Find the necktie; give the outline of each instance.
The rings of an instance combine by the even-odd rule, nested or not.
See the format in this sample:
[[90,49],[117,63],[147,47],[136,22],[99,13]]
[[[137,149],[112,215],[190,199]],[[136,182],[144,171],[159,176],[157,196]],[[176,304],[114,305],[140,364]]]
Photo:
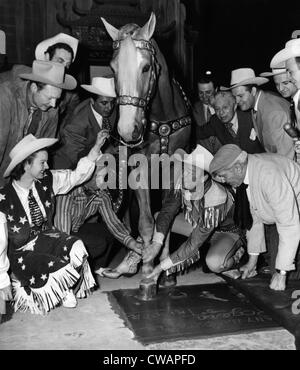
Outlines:
[[32,218],[32,223],[36,226],[41,226],[44,220],[41,210],[33,194],[32,189],[29,190],[28,199],[30,212],[31,220]]
[[103,117],[102,122],[102,128],[107,130],[110,131],[111,131],[111,126],[110,122],[108,118]]
[[251,214],[249,202],[246,190],[248,186],[243,183],[238,187],[237,186],[235,197],[235,203],[234,220],[235,224],[241,228],[243,230],[245,229],[250,230],[252,226],[253,222],[252,216]]
[[29,109],[28,115],[26,123],[24,127],[24,136],[28,134],[28,130],[32,120],[33,114],[36,109],[35,108],[31,106]]
[[294,101],[292,98],[290,105],[290,114],[292,128],[293,127],[295,128],[297,120],[295,110],[295,106]]
[[207,105],[206,116],[206,122],[209,122],[211,117],[211,113],[209,108]]
[[28,129],[27,134],[31,134],[36,135],[36,133],[38,129],[42,114],[42,111],[38,109],[39,110],[35,109],[33,113],[30,125]]
[[229,122],[230,123],[225,123],[225,126],[226,128],[234,139],[235,137],[236,139],[237,135],[233,129],[232,126],[233,128],[233,123]]

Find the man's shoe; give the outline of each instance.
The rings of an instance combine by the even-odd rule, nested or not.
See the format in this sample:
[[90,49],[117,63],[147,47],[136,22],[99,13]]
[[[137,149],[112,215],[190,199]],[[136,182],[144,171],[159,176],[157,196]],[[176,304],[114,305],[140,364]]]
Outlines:
[[68,291],[63,299],[62,303],[63,307],[70,308],[75,308],[77,305],[77,300],[72,290]]
[[[129,251],[126,255],[122,261],[117,267],[113,269],[109,268],[101,269],[101,276],[108,277],[106,278],[116,279],[123,275],[124,276],[131,276],[137,273],[138,265],[141,260],[141,256],[137,254],[137,253],[133,251]],[[94,272],[99,274],[99,270]]]

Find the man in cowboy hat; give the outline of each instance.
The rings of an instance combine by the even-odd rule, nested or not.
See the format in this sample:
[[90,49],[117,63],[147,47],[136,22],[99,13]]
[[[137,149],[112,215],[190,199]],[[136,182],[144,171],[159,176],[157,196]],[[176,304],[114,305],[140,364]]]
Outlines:
[[57,133],[58,119],[58,114],[57,101],[60,97],[63,89],[70,90],[74,89],[78,83],[72,76],[65,74],[65,69],[62,64],[48,61],[42,61],[34,60],[31,73],[20,74],[21,82],[7,82],[0,85],[0,185],[3,185],[3,173],[8,161],[8,154],[15,144],[23,138],[27,134],[31,133],[38,137],[56,137]]
[[283,63],[277,68],[272,68],[272,72],[264,72],[259,75],[261,77],[273,77],[273,80],[276,88],[278,92],[282,97],[287,99],[289,100],[293,98],[297,91],[297,89],[296,85],[292,82],[290,78],[289,73],[285,67],[285,63]]
[[[291,80],[297,87],[297,91],[293,98],[295,114],[296,118],[295,127],[300,131],[300,41],[299,37],[294,39],[290,40],[286,43],[285,48],[278,52],[272,59],[270,64],[271,68],[276,68],[279,64],[284,62],[287,69],[289,73]],[[300,153],[300,141],[298,140],[295,144],[295,148],[296,152]]]
[[256,77],[252,68],[241,68],[231,71],[231,84],[230,89],[235,97],[239,108],[243,111],[251,110],[252,114],[254,127],[257,133],[259,140],[267,152],[280,154],[290,158],[294,158],[294,144],[292,138],[284,131],[284,125],[290,121],[290,114],[289,103],[284,99],[266,91],[263,91],[258,87],[269,81],[264,77]]
[[[206,263],[210,270],[217,273],[229,270],[236,266],[244,252],[243,242],[241,236],[241,231],[233,222],[234,204],[234,199],[229,189],[212,180],[208,172],[209,165],[213,157],[206,149],[198,144],[196,148],[191,154],[187,155],[179,149],[174,155],[174,159],[178,156],[179,161],[184,164],[182,171],[178,170],[178,177],[175,164],[175,192],[170,193],[163,205],[156,219],[154,233],[152,239],[152,245],[148,248],[143,250],[143,259],[145,263],[154,259],[161,249],[170,231],[179,232],[185,228],[188,238],[176,251],[171,254],[164,248],[160,258],[161,262],[147,278],[156,278],[163,270],[170,274],[181,271],[200,259],[202,246],[209,239],[210,246],[206,258]],[[176,217],[182,206],[183,212]]]
[[[14,287],[14,302],[15,310],[29,310],[33,313],[44,314],[61,302],[66,307],[72,308],[76,306],[76,299],[73,291],[74,285],[78,280],[77,296],[83,298],[95,284],[87,260],[87,252],[81,240],[61,232],[53,226],[54,194],[66,193],[86,180],[91,176],[95,168],[95,163],[101,154],[101,148],[107,137],[108,132],[102,132],[97,135],[95,144],[86,157],[81,159],[74,171],[66,170],[55,171],[49,169],[47,148],[56,143],[58,139],[48,138],[37,138],[31,134],[27,135],[14,146],[9,155],[10,161],[4,173],[4,177],[10,177],[11,181],[0,191],[0,287],[10,286],[10,280],[7,272],[9,265],[13,274],[12,283]],[[9,244],[8,261],[6,257],[8,240]]]
[[[49,61],[60,63],[68,70],[74,61],[76,56],[79,41],[75,38],[65,33],[61,33],[42,41],[36,46],[35,55],[36,60]],[[80,99],[78,93],[64,90],[61,98],[59,102],[59,129],[63,126],[68,119],[69,116],[80,102]],[[31,68],[25,65],[14,65],[11,70],[1,73],[0,74],[0,83],[8,81],[19,83],[17,82],[20,81],[19,74],[31,73]]]
[[[211,153],[199,144],[196,149],[188,155],[182,150],[177,150],[174,154],[174,176],[175,190],[169,193],[163,204],[162,208],[156,217],[155,226],[151,244],[143,250],[143,260],[148,263],[153,261],[162,249],[161,262],[147,278],[157,279],[161,271],[166,271],[170,274],[184,269],[200,259],[200,249],[208,238],[212,236],[209,251],[206,256],[206,263],[212,272],[222,272],[232,268],[239,260],[243,254],[244,250],[239,228],[235,226],[232,218],[234,211],[234,198],[229,190],[211,179],[208,173],[209,165],[213,157]],[[169,235],[170,231],[185,235],[189,238],[183,243],[177,251],[169,255]],[[127,257],[112,271],[108,269],[103,271],[103,275],[112,278],[120,276],[126,269]],[[177,283],[173,274],[173,279],[163,278],[164,284],[166,280],[168,285]],[[183,212],[176,216],[182,207]]]
[[86,154],[94,143],[96,135],[101,129],[107,129],[111,132],[113,130],[116,119],[115,101],[116,97],[115,87],[113,78],[97,77],[93,77],[91,85],[81,85],[81,87],[90,93],[90,97],[82,102],[74,111],[68,122],[61,132],[61,145],[54,155],[53,162],[54,168],[73,168],[79,159]]
[[[67,34],[63,33],[60,33],[56,35],[41,42],[36,46],[35,53],[35,59],[38,60],[51,61],[63,64],[66,69],[69,69],[74,60],[76,56],[79,41],[75,38]],[[31,68],[25,65],[19,65],[17,64],[12,67],[10,71],[0,73],[0,83],[8,81],[12,81],[19,80],[19,75],[22,73],[31,73]]]
[[253,221],[252,227],[247,234],[247,248],[250,256],[247,264],[240,269],[244,272],[242,278],[254,276],[259,254],[266,252],[266,245],[264,229],[264,224],[276,224],[279,236],[277,243],[270,244],[267,248],[273,248],[273,258],[271,258],[271,267],[273,274],[271,281],[270,288],[276,290],[285,290],[287,273],[299,279],[299,270],[294,273],[290,272],[295,269],[294,261],[300,241],[300,167],[293,161],[283,156],[269,153],[255,154],[248,154],[235,144],[229,144],[223,146],[216,154],[210,164],[209,171],[213,178],[222,183],[227,183],[233,187],[238,187],[243,183],[247,185],[247,194]]

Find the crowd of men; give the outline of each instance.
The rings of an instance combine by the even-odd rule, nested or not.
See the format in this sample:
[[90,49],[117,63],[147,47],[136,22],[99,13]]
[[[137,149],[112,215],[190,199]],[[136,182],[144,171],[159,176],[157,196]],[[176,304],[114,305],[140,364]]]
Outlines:
[[[257,273],[259,259],[265,255],[263,272],[271,273],[270,289],[284,290],[289,279],[299,279],[300,260],[299,253],[300,229],[300,165],[297,161],[300,156],[300,39],[292,39],[272,59],[270,65],[272,71],[256,76],[252,68],[233,69],[229,87],[217,86],[211,74],[206,74],[198,80],[198,99],[192,110],[194,135],[190,138],[193,149],[187,159],[182,155],[181,160],[189,166],[189,171],[183,173],[180,184],[170,192],[157,216],[151,244],[146,249],[139,239],[133,236],[129,225],[123,222],[108,190],[100,188],[105,174],[96,164],[105,151],[114,155],[118,152],[115,141],[117,116],[116,93],[113,76],[98,76],[80,87],[90,96],[82,102],[76,79],[67,73],[77,54],[78,40],[70,35],[61,33],[37,44],[32,67],[16,65],[0,74],[0,300],[13,300],[15,308],[43,314],[59,304],[69,307],[76,307],[78,298],[86,296],[95,284],[94,273],[113,278],[136,272],[141,262],[153,261],[168,241],[169,232],[179,226],[186,231],[187,240],[171,255],[164,251],[159,263],[147,277],[156,280],[164,270],[172,276],[200,258],[200,250],[206,242],[210,245],[206,258],[207,265],[212,272],[223,272],[238,268],[242,278],[250,278]],[[108,269],[112,251],[121,244],[131,251],[114,271]],[[196,168],[203,170],[195,178],[204,186],[194,189],[187,179]],[[277,92],[264,90],[263,85],[269,81],[267,77],[273,77]],[[89,221],[94,215],[97,228]],[[197,161],[199,154],[205,161]]]

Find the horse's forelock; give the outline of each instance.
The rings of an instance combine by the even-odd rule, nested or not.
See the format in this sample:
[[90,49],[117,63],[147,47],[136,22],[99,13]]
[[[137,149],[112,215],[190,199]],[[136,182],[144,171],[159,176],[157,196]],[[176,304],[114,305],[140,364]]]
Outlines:
[[136,36],[136,35],[139,31],[141,28],[137,24],[131,23],[130,24],[126,24],[126,25],[120,28],[119,33],[119,39],[122,40],[123,40],[129,36],[132,37]]

